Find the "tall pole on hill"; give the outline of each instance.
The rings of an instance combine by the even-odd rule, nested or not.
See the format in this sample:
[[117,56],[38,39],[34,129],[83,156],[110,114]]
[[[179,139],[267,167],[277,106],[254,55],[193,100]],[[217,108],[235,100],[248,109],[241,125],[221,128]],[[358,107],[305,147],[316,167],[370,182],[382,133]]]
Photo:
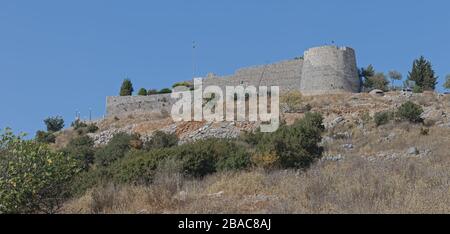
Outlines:
[[196,44],[194,40],[192,43],[192,58],[193,74],[193,78],[197,77],[196,76],[196,69],[195,58],[195,54]]

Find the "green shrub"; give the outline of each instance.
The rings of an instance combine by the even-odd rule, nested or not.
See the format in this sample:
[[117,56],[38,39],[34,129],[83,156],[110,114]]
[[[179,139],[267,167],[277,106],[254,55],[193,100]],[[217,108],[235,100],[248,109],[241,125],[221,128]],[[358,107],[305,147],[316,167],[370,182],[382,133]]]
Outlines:
[[84,195],[88,190],[93,188],[101,184],[113,181],[113,176],[110,169],[105,167],[100,167],[98,168],[94,168],[88,171],[83,171],[75,175],[69,182],[70,186],[68,187],[67,192],[72,197],[78,197]]
[[274,133],[256,133],[243,135],[240,140],[214,139],[207,139],[181,145],[176,145],[176,137],[161,132],[155,134],[154,141],[146,144],[146,150],[130,150],[129,143],[133,136],[125,134],[117,135],[104,147],[95,154],[96,163],[103,166],[95,169],[96,172],[88,172],[77,179],[77,183],[84,189],[97,184],[106,182],[134,184],[142,184],[152,183],[157,172],[167,161],[177,166],[176,170],[186,177],[198,178],[219,171],[248,169],[252,164],[251,152],[256,151],[264,155],[266,151],[275,161],[270,163],[282,168],[305,168],[321,156],[322,148],[317,145],[321,140],[321,134],[324,130],[321,114],[307,113],[304,118],[298,121],[293,126],[283,126]]
[[232,170],[238,170],[248,168],[251,164],[249,155],[244,147],[231,140],[209,139],[170,148],[155,148],[149,151],[131,151],[123,158],[110,166],[114,182],[119,183],[132,183],[136,184],[143,183],[151,183],[159,166],[168,160],[178,165],[180,173],[187,177],[202,177],[217,171]]
[[240,145],[233,141],[224,142],[222,139],[222,144],[225,144],[225,148],[228,148],[228,154],[225,150],[221,155],[216,163],[216,171],[230,171],[246,169],[251,166],[251,161],[249,153],[244,146]]
[[423,110],[421,106],[414,103],[410,101],[408,101],[400,106],[397,111],[397,116],[402,120],[406,120],[414,123],[418,123],[423,121],[421,117],[420,117],[423,112]]
[[95,123],[86,124],[86,123],[78,119],[71,123],[71,127],[73,127],[75,131],[76,130],[79,135],[83,135],[87,133],[94,133],[99,129]]
[[254,147],[258,145],[261,141],[261,140],[266,133],[261,132],[259,128],[254,132],[247,132],[242,134],[239,139],[241,139],[239,140],[248,144],[252,147]]
[[88,133],[93,133],[97,132],[99,128],[98,127],[95,123],[90,123],[92,124],[88,124],[86,128]]
[[110,166],[110,170],[111,178],[115,183],[140,184],[148,184],[152,182],[154,178],[155,171],[160,163],[165,159],[175,154],[175,149],[169,148],[163,149],[157,149],[150,151],[131,151],[123,158]]
[[136,138],[136,136],[131,135],[124,133],[118,133],[111,139],[107,145],[97,150],[94,157],[96,165],[104,166],[108,166],[115,161],[123,157],[130,149],[130,141]]
[[59,153],[53,152],[44,144],[39,143],[35,141],[27,141],[15,136],[7,129],[0,137],[0,213],[54,213],[61,206],[63,201],[67,198],[68,194],[66,193],[67,183],[78,170],[76,161]]
[[35,140],[40,143],[55,143],[56,139],[56,137],[53,132],[37,131],[36,133]]
[[141,96],[147,96],[147,90],[145,88],[141,88],[140,90],[139,88],[138,95]]
[[306,168],[317,159],[321,157],[323,149],[318,145],[322,139],[321,135],[324,130],[323,122],[323,118],[320,114],[307,112],[303,119],[298,120],[291,126],[282,125],[276,132],[269,134],[259,134],[260,138],[253,138],[252,141],[256,146],[257,152],[264,155],[265,154],[275,155],[277,162],[272,163],[282,168]]
[[222,139],[207,139],[184,145],[177,147],[177,153],[175,157],[182,162],[183,171],[185,176],[194,177],[202,177],[204,176],[220,170],[233,170],[244,169],[250,165],[250,157],[242,146],[236,144],[234,141]]
[[182,82],[178,82],[172,85],[172,88],[177,88],[175,87],[183,86],[189,88],[193,87],[191,86],[193,85],[189,82],[186,81]]
[[171,134],[160,131],[156,131],[148,142],[145,143],[144,148],[144,149],[148,150],[158,148],[163,148],[170,147],[174,146],[178,144],[178,138],[175,133]]
[[162,89],[157,93],[161,94],[172,93],[172,90],[168,88],[164,88]]
[[80,167],[84,170],[88,170],[90,166],[94,161],[94,156],[95,152],[94,147],[94,141],[89,137],[85,135],[84,136],[80,136],[75,138],[71,140],[68,144],[62,151],[63,152],[68,156],[75,159],[79,162]]
[[62,130],[64,126],[64,121],[61,116],[58,116],[54,117],[50,117],[44,120],[45,125],[46,125],[48,133],[49,132],[56,132]]
[[72,126],[74,130],[76,130],[87,127],[87,124],[80,120],[81,119],[76,119],[75,121],[71,123],[71,128]]
[[380,126],[388,123],[391,119],[392,114],[391,113],[387,111],[382,111],[384,112],[378,112],[374,115],[374,119],[376,126]]

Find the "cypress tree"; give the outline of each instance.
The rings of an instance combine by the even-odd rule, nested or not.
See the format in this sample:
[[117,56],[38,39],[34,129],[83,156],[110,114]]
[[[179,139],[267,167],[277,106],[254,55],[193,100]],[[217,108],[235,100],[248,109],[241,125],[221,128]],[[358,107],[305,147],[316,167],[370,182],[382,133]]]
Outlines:
[[412,69],[408,76],[408,80],[415,81],[416,85],[422,89],[420,90],[434,90],[437,83],[437,78],[430,62],[426,60],[422,55],[419,59],[414,60]]
[[120,91],[120,96],[131,96],[134,90],[133,87],[132,83],[129,79],[125,79],[122,84]]

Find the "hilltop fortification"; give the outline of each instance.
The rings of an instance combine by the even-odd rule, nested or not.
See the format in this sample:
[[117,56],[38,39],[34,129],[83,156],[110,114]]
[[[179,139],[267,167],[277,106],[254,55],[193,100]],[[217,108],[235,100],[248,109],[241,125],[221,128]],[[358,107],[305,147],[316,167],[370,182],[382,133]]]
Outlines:
[[[203,80],[203,89],[207,86],[214,85],[218,86],[225,90],[225,86],[253,86],[257,87],[262,86],[279,86],[281,94],[290,91],[299,91],[306,95],[311,95],[337,93],[344,93],[348,92],[353,93],[360,92],[361,82],[358,75],[355,52],[352,48],[347,47],[325,46],[312,48],[306,51],[302,57],[270,64],[238,69],[233,75],[225,76],[217,76],[212,73],[208,74]],[[108,116],[115,115],[119,115],[132,112],[158,112],[169,109],[173,102],[168,94],[163,95],[157,95],[134,97],[107,97],[106,112]]]

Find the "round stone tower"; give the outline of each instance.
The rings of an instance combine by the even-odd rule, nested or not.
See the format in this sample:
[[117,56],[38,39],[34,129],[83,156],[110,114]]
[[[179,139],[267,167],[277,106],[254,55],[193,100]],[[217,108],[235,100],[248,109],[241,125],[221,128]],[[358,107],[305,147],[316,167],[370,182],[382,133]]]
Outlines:
[[360,92],[361,83],[358,74],[355,52],[352,48],[331,46],[324,46],[309,49],[304,54],[304,60],[300,85],[300,91],[306,95],[348,92]]

